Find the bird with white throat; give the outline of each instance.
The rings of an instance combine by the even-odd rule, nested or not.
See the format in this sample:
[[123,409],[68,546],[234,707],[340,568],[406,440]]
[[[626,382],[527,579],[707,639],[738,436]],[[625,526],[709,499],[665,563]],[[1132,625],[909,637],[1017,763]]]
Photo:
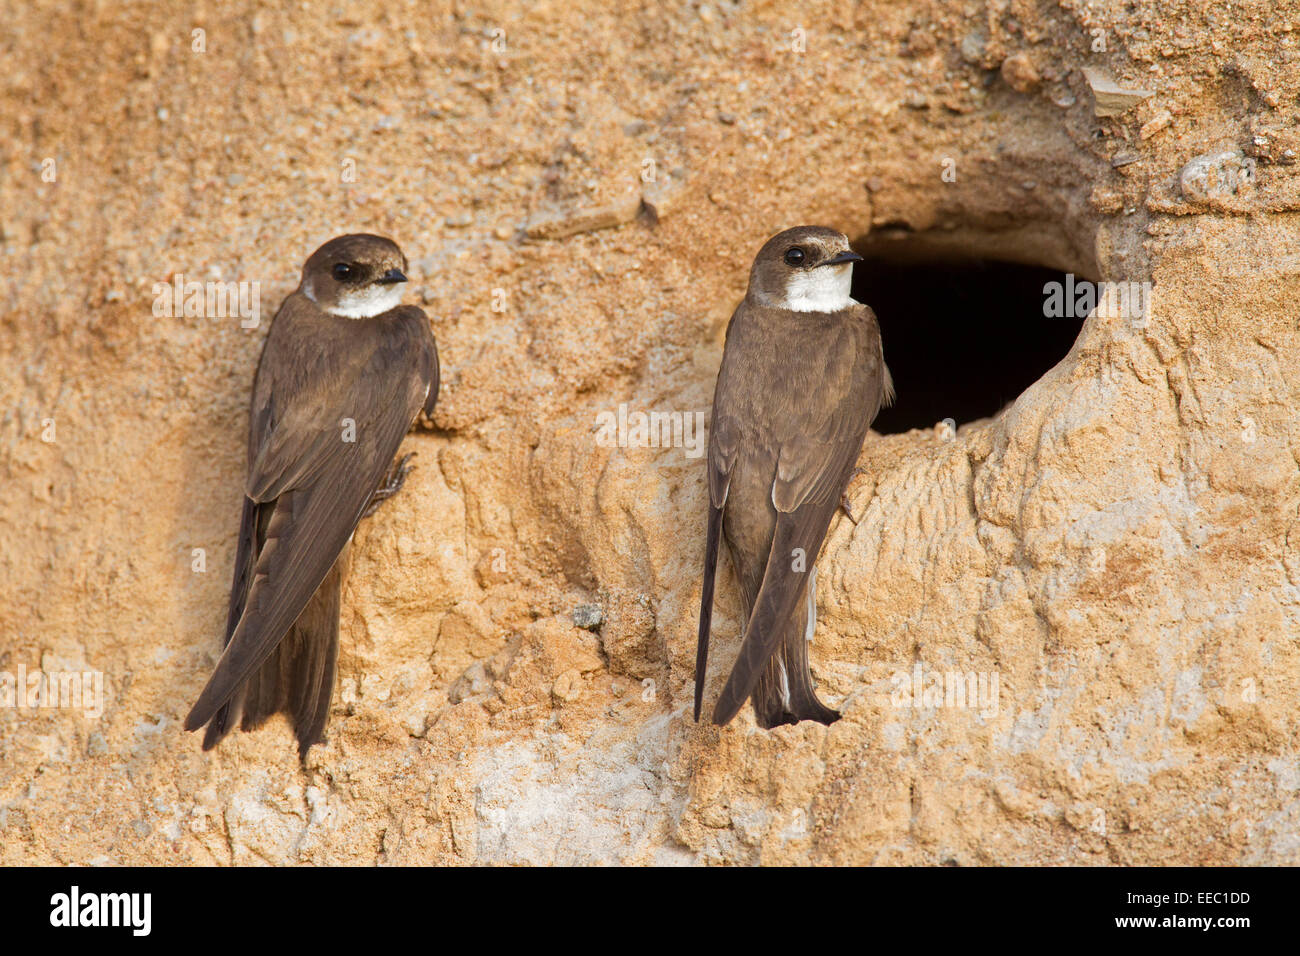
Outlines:
[[882,405],[893,398],[875,313],[851,298],[853,264],[861,259],[843,234],[825,227],[802,226],[779,233],[760,249],[751,268],[747,294],[731,317],[715,389],[707,457],[708,509],[703,586],[698,634],[694,714],[698,721],[703,700],[719,545],[725,540],[741,593],[744,624],[739,654],[713,711],[713,723],[726,725],[749,699],[758,724],[765,728],[811,719],[828,725],[840,716],[817,698],[808,661],[808,647],[815,629],[815,562],[835,511],[840,508],[867,430]]

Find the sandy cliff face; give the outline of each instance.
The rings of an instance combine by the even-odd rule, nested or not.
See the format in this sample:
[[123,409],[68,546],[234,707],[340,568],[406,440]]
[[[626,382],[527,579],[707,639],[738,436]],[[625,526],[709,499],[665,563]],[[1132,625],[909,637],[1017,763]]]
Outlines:
[[[0,862],[471,863],[1225,863],[1300,862],[1298,400],[1300,9],[1291,3],[1187,3],[1170,12],[1117,3],[940,2],[769,4],[414,4],[363,4],[39,4],[6,11],[0,89],[0,393],[3,397],[0,671],[102,672],[103,713],[0,707]],[[971,250],[1106,279],[1153,283],[1144,316],[1090,316],[1070,353],[995,418],[964,423],[953,440],[928,430],[868,438],[850,494],[859,523],[837,520],[820,559],[815,671],[841,722],[758,731],[748,711],[722,731],[689,720],[705,501],[702,463],[684,447],[610,447],[598,439],[601,412],[707,412],[727,320],[763,238],[797,222],[826,223],[856,238],[903,233],[935,255]],[[416,466],[403,493],[358,530],[344,599],[341,679],[328,741],[300,769],[287,728],[277,724],[206,755],[179,726],[218,654],[240,501],[248,389],[267,321],[320,241],[357,229],[392,234],[412,258],[412,296],[430,314],[445,369],[435,428],[408,437]],[[246,330],[236,317],[155,317],[153,284],[175,276],[260,282],[261,324]],[[724,561],[709,700],[734,656],[738,605]],[[947,673],[984,679],[976,707],[926,699]],[[574,627],[574,608],[599,607],[598,630]]]

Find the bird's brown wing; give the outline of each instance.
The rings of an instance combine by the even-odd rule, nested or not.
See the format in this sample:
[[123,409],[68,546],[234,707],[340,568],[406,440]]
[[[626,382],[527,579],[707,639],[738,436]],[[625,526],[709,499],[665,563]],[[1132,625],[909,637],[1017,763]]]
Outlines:
[[[406,306],[384,320],[365,320],[373,341],[351,339],[350,350],[323,348],[289,316],[289,334],[268,336],[267,348],[280,354],[264,356],[255,389],[249,469],[234,591],[246,585],[246,595],[217,668],[185,721],[187,731],[206,725],[273,650],[318,588],[351,535],[371,495],[388,468],[405,433],[434,386],[426,377],[437,362],[429,356],[434,344],[422,311]],[[261,372],[267,367],[278,370],[275,379]],[[234,620],[236,596],[232,593],[231,616]]]
[[[709,508],[700,616],[698,628],[695,676],[694,719],[699,721],[706,674],[713,601],[723,512],[727,498],[731,474],[739,447],[740,431],[738,424],[725,410],[724,399],[728,391],[729,366],[725,359],[724,345],[724,361],[719,372],[711,415],[707,461],[708,473]],[[726,338],[730,339],[738,308],[729,323]]]
[[[428,391],[423,403],[422,408],[425,417],[431,421],[433,416],[440,388],[440,361],[437,349],[431,333],[427,333],[427,347],[421,350],[421,375],[428,383]],[[423,313],[418,310],[413,310],[418,313],[420,322],[424,324],[427,331],[427,324]]]
[[805,585],[871,423],[882,400],[884,375],[878,348],[843,340],[830,348],[819,388],[808,391],[791,390],[786,397],[790,406],[776,411],[781,424],[771,499],[778,514],[761,584],[747,623],[740,652],[714,709],[713,723],[721,725],[730,721],[744,704],[783,637],[785,627],[798,601],[803,598]]
[[[243,614],[252,580],[252,572],[255,560],[265,540],[266,525],[274,508],[274,502],[258,504],[245,495],[236,545],[235,565],[224,641],[227,645]],[[211,749],[231,730],[238,719],[239,704],[233,699],[227,699],[219,708],[208,723],[203,742],[203,750]]]
[[[711,424],[708,455],[709,510],[707,527],[705,561],[697,642],[697,653],[695,675],[694,719],[698,721],[701,709],[706,671],[717,563],[724,507],[726,502],[731,474],[739,444],[739,431],[734,420],[719,414],[716,400]],[[721,381],[717,391],[722,392]]]

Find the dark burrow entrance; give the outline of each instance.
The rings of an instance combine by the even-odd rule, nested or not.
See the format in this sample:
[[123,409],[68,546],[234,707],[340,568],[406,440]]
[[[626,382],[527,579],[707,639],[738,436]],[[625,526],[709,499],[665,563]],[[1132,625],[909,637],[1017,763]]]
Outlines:
[[996,414],[1067,354],[1079,332],[1083,317],[1047,317],[1045,285],[1056,281],[1066,287],[1067,275],[1055,269],[973,257],[926,257],[913,250],[875,246],[869,242],[854,245],[867,258],[854,266],[853,298],[872,307],[880,321],[886,362],[892,373],[898,397],[894,407],[882,409],[872,428],[887,435],[915,428],[929,428],[948,418],[960,424]]

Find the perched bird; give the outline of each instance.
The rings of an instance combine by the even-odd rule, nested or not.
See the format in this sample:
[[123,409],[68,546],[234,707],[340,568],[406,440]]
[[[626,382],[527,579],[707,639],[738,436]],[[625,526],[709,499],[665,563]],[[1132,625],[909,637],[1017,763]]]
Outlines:
[[212,749],[239,721],[244,731],[254,730],[279,711],[292,722],[302,758],[323,736],[333,692],[338,649],[340,591],[352,535],[360,519],[402,486],[409,456],[393,464],[399,445],[420,410],[431,416],[438,394],[440,364],[427,317],[418,307],[399,305],[407,261],[394,241],[377,235],[353,234],[329,240],[306,260],[298,288],[287,297],[273,320],[259,361],[251,402],[246,481],[223,655],[185,722],[187,732],[206,726],[203,749]]
[[699,719],[703,697],[719,541],[725,537],[740,587],[746,622],[738,658],[714,708],[713,723],[726,725],[750,698],[758,725],[765,728],[811,719],[830,724],[840,715],[816,698],[806,651],[815,629],[815,561],[833,515],[842,504],[864,436],[883,403],[892,400],[892,384],[884,362],[879,327],[871,309],[851,299],[852,262],[860,260],[843,234],[823,227],[802,226],[775,235],[760,250],[751,269],[747,293],[730,320],[714,395],[707,461],[709,511],[695,681],[695,720]]

